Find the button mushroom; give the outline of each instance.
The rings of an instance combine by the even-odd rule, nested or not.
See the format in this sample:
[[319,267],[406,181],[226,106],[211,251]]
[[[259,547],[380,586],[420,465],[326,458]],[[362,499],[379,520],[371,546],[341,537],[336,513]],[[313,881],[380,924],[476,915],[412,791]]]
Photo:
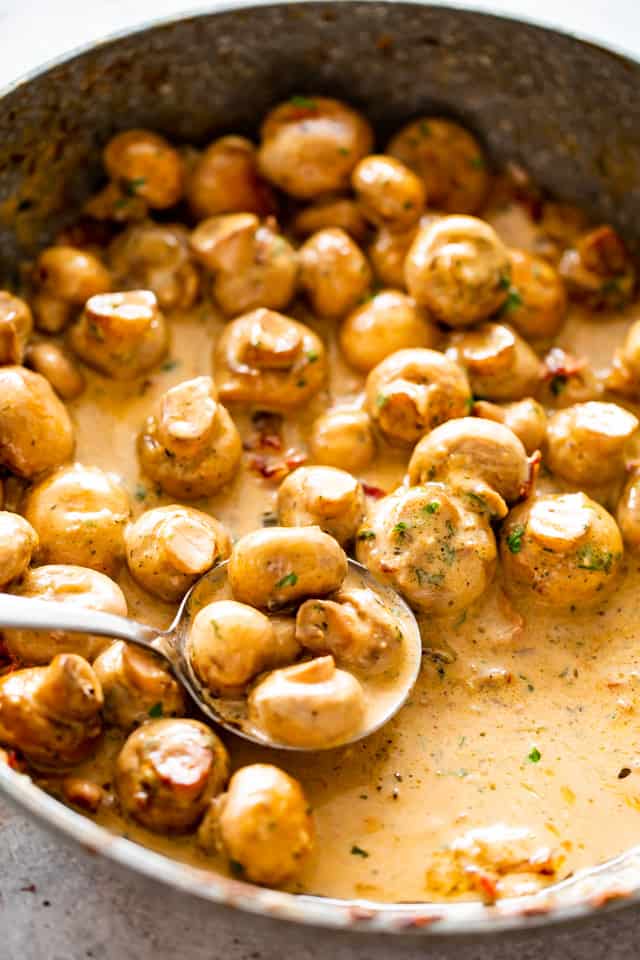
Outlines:
[[185,719],[161,719],[147,722],[130,734],[116,760],[115,785],[122,811],[150,830],[162,833],[188,831],[195,827],[213,798],[223,790],[229,776],[229,761],[226,749],[215,733],[204,724],[197,721]]
[[183,715],[187,708],[185,695],[182,688],[168,671],[163,662],[152,654],[118,640],[105,649],[94,661],[93,668],[100,681],[104,698],[103,712],[106,721],[127,731],[145,722],[152,716],[170,717]]
[[274,311],[261,308],[238,318],[226,326],[218,341],[215,352],[215,373],[221,399],[225,402],[266,410],[285,411],[298,408],[320,390],[327,375],[327,361],[324,345],[318,336],[308,327]]
[[575,246],[565,251],[560,261],[559,271],[567,286],[570,297],[583,301],[592,309],[610,308],[619,309],[627,304],[634,291],[636,279],[635,268],[622,240],[610,225],[604,225],[586,232],[579,237]]
[[210,144],[196,160],[188,175],[186,187],[186,196],[190,209],[198,220],[224,213],[246,212],[264,215],[273,211],[274,200],[268,186],[258,175],[255,146],[248,140],[239,136],[223,136]]
[[188,656],[195,672],[203,685],[214,695],[234,697],[240,695],[250,680],[263,671],[295,660],[299,652],[292,621],[281,620],[278,626],[269,618],[251,606],[231,600],[219,600],[201,607],[190,626],[187,644]]
[[25,347],[33,328],[33,319],[30,307],[24,300],[2,289],[0,293],[0,365],[22,363]]
[[281,524],[287,527],[317,526],[334,537],[342,545],[353,539],[363,517],[365,505],[364,493],[360,484],[349,472],[332,467],[314,466],[307,467],[303,466],[289,474],[280,485],[278,492],[278,513]]
[[387,582],[396,590],[418,611],[438,616],[446,616],[458,613],[483,594],[494,576],[496,562],[496,544],[486,510],[479,510],[474,500],[465,502],[444,484],[428,482],[421,486],[403,487],[377,502],[370,511],[366,523],[357,536],[357,558],[379,579]]
[[77,764],[86,758],[93,750],[102,728],[100,712],[103,702],[99,680],[91,667],[82,657],[68,653],[57,656],[46,666],[17,670],[0,678],[0,743],[20,750],[34,766],[55,770]]
[[486,159],[479,143],[471,133],[451,120],[427,116],[412,121],[395,134],[387,148],[387,152],[401,161],[418,174],[425,183],[429,204],[435,208],[450,213],[473,214],[480,208],[488,191],[489,179]]
[[389,355],[401,349],[435,347],[439,335],[424,309],[417,306],[412,298],[397,290],[383,290],[376,294],[367,302],[358,307],[346,317],[339,330],[339,343],[348,363],[357,370],[367,373]]
[[257,530],[243,536],[234,544],[229,562],[228,575],[235,600],[263,609],[272,609],[288,605],[311,596],[324,596],[339,588],[347,574],[347,557],[335,539],[315,526],[305,527],[274,527]]
[[106,146],[103,155],[104,167],[111,180],[119,186],[124,196],[133,196],[142,200],[152,209],[165,209],[175,205],[181,197],[184,189],[184,167],[180,155],[164,137],[145,129],[131,129],[114,135]]
[[471,406],[471,393],[466,374],[455,362],[436,351],[418,348],[401,350],[389,355],[370,372],[366,384],[366,400],[368,413],[388,441],[398,444],[414,444],[428,431],[446,420],[464,415]]
[[356,243],[360,243],[366,236],[368,229],[368,225],[357,204],[351,197],[336,197],[320,198],[309,205],[302,208],[293,218],[290,225],[293,232],[297,235],[305,237],[327,228],[340,228],[353,238]]
[[629,441],[638,428],[638,418],[617,404],[594,402],[575,405],[557,412],[550,418],[547,431],[546,461],[550,469],[560,477],[579,486],[609,483],[623,475],[625,454],[629,451]]
[[251,723],[276,743],[307,749],[327,749],[344,742],[357,733],[363,723],[365,711],[364,693],[361,684],[351,673],[336,668],[333,657],[325,656],[306,662],[275,670],[253,688],[248,697],[248,713]]
[[543,406],[535,399],[528,397],[522,400],[499,405],[486,401],[478,401],[474,403],[473,412],[475,416],[504,424],[520,439],[527,453],[531,454],[542,448],[546,436],[547,424],[547,415]]
[[358,246],[344,230],[335,227],[321,230],[309,237],[299,251],[300,268],[299,285],[307,296],[314,312],[323,317],[340,317],[352,309],[364,295],[371,284],[372,274],[366,258]]
[[504,309],[504,317],[518,332],[522,336],[532,343],[545,343],[557,335],[564,323],[567,310],[567,297],[563,282],[555,268],[542,258],[518,249],[510,249],[509,256],[511,271],[511,287]]
[[424,210],[426,195],[424,181],[403,163],[391,156],[383,154],[374,154],[366,157],[358,163],[351,176],[351,182],[359,205],[366,218],[376,226],[387,226],[391,229],[400,230],[407,229],[418,221]]
[[86,384],[84,376],[69,355],[56,344],[52,342],[42,341],[28,347],[25,354],[25,364],[36,372],[44,377],[63,401],[68,402],[78,398],[84,391]]
[[582,609],[601,601],[606,592],[614,583],[619,570],[623,550],[622,537],[614,519],[606,510],[581,492],[566,494],[550,494],[522,504],[511,511],[501,530],[500,553],[507,586],[517,596],[524,590],[539,602],[547,605],[561,607],[575,606]]
[[411,484],[422,484],[428,481],[439,481],[447,484],[465,497],[469,506],[499,517],[507,513],[506,503],[516,502],[527,492],[531,477],[531,467],[522,443],[512,431],[502,424],[479,418],[463,418],[449,421],[423,438],[415,448],[409,462],[408,475]]
[[427,307],[440,322],[454,328],[471,326],[486,319],[505,303],[510,285],[510,264],[507,249],[489,224],[477,218],[464,216],[447,216],[420,228],[409,250],[405,263],[405,277],[408,290],[418,304]]
[[629,547],[634,550],[640,549],[640,473],[638,469],[639,463],[635,462],[630,465],[628,478],[617,506],[616,518],[625,543]]
[[353,473],[358,473],[367,467],[375,457],[375,442],[373,434],[371,419],[365,410],[347,407],[337,407],[327,411],[313,422],[309,443],[310,450],[314,460],[323,465],[343,468]]
[[166,353],[168,344],[168,331],[164,317],[158,307],[156,296],[150,290],[133,290],[94,296],[89,299],[79,320],[70,330],[69,342],[76,354],[87,364],[105,375],[118,380],[132,379],[146,372],[159,363]]
[[[45,565],[28,571],[13,592],[20,596],[55,602],[75,604],[86,609],[126,616],[127,612],[126,600],[119,586],[105,575],[93,570],[71,565]],[[5,642],[10,653],[25,664],[46,664],[56,655],[64,653],[76,653],[92,661],[109,642],[105,637],[59,630],[46,632],[25,629],[7,629],[3,631]]]
[[18,366],[0,367],[0,463],[18,476],[29,479],[63,464],[71,458],[74,447],[74,430],[66,408],[53,391],[48,381],[38,374]]
[[111,274],[97,256],[87,251],[66,245],[48,247],[41,253],[36,263],[34,280],[37,288],[32,304],[36,326],[47,333],[58,333],[66,326],[72,317],[74,307],[83,307],[89,298],[112,290]]
[[195,257],[213,277],[212,291],[217,303],[225,314],[233,316],[262,307],[277,309],[285,308],[294,296],[298,270],[297,252],[278,231],[273,220],[269,219],[263,223],[252,213],[238,213],[209,218],[201,222],[191,234],[190,244]]
[[116,286],[121,289],[151,290],[155,295],[161,310],[186,309],[192,306],[198,296],[200,283],[198,271],[191,259],[187,229],[181,225],[157,224],[150,221],[130,226],[113,240],[108,251],[109,262]]
[[233,873],[255,883],[277,886],[290,882],[299,874],[312,849],[314,840],[314,826],[309,807],[299,782],[276,767],[266,764],[254,764],[240,769],[232,776],[227,792],[212,802],[198,831],[198,839],[201,846],[211,854],[218,848],[228,857]]
[[33,554],[38,544],[38,535],[29,522],[23,517],[18,514],[6,511],[0,511],[0,588],[4,589],[8,584],[22,576],[28,568]]
[[294,97],[289,101],[278,105],[268,113],[261,126],[261,142],[258,152],[258,164],[260,171],[265,178],[292,196],[303,198],[310,198],[346,187],[353,169],[360,159],[370,152],[373,136],[370,126],[362,116],[342,102],[325,97]]
[[89,467],[76,463],[67,467],[63,467],[30,489],[23,503],[23,512],[38,534],[39,544],[36,555],[39,564],[73,564],[94,569],[113,576],[125,558],[124,529],[132,511],[128,493],[117,476],[95,467]]
[[138,439],[138,451],[142,468],[167,494],[185,499],[195,499],[213,494],[233,478],[241,458],[241,440],[234,423],[225,407],[217,401],[214,384],[210,377],[200,377],[181,383],[167,391],[160,400],[159,415],[149,417]]
[[180,600],[195,581],[218,562],[227,558],[230,551],[230,538],[223,526],[215,518],[192,508],[175,504],[147,511],[127,527],[124,535],[127,562],[130,574],[146,591],[168,602],[174,602]]
[[541,363],[531,347],[510,326],[494,323],[485,323],[473,329],[454,333],[449,339],[448,356],[466,370],[474,395],[492,400],[517,400],[536,391],[541,377]]
[[388,671],[396,666],[402,649],[403,635],[398,621],[380,598],[369,588],[345,587],[326,599],[311,599],[304,602],[298,610],[296,618],[296,638],[301,646],[315,654],[331,654],[339,666],[358,671],[367,676]]

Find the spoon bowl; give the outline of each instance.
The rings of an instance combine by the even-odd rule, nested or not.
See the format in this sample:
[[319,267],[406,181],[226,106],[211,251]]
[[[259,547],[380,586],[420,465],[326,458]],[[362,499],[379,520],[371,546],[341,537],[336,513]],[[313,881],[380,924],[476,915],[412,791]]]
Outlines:
[[[207,718],[240,737],[266,747],[309,752],[309,748],[274,741],[251,722],[248,715],[246,698],[215,696],[202,684],[193,668],[188,650],[190,627],[196,613],[206,604],[232,597],[225,561],[204,574],[185,595],[169,628],[160,630],[121,616],[88,610],[68,604],[4,594],[0,597],[0,628],[20,628],[90,633],[126,641],[160,656],[200,710]],[[420,631],[414,615],[403,599],[387,585],[377,581],[365,567],[349,558],[346,585],[371,589],[397,619],[402,629],[403,644],[397,667],[379,676],[358,676],[365,692],[365,712],[362,724],[354,734],[338,743],[332,741],[328,746],[333,748],[355,742],[373,733],[389,721],[403,706],[415,684],[420,670],[422,647]],[[279,608],[278,614],[292,612],[286,608]]]

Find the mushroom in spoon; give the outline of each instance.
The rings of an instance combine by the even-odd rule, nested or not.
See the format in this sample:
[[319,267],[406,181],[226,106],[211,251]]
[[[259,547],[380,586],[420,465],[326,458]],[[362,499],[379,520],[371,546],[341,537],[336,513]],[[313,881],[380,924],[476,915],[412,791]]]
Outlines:
[[316,528],[273,528],[252,532],[236,542],[230,558],[201,577],[186,594],[170,627],[165,632],[120,616],[6,594],[0,600],[0,627],[75,631],[121,639],[150,650],[162,657],[206,717],[246,739],[265,746],[298,750],[326,749],[357,741],[384,725],[404,704],[419,674],[422,641],[414,615],[401,598],[389,587],[376,581],[366,568],[347,557],[334,539]]

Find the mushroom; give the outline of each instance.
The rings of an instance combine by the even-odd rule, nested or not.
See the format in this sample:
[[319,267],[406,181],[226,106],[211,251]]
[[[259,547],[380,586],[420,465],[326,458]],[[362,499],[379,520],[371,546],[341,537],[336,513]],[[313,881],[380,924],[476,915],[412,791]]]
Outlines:
[[441,353],[432,350],[415,348],[400,350],[388,356],[369,373],[366,384],[366,397],[367,409],[372,420],[390,442],[402,445],[413,445],[427,432],[448,419],[464,416],[471,406],[471,392],[465,372],[454,362]]
[[49,665],[13,671],[0,678],[0,744],[19,749],[34,766],[54,770],[75,765],[87,758],[95,747],[102,728],[100,712],[103,702],[99,680],[91,667],[82,657],[69,653],[55,656]]
[[460,612],[485,592],[493,577],[496,565],[496,545],[487,510],[472,500],[455,495],[447,484],[427,482],[419,486],[402,487],[375,503],[356,539],[358,560],[366,566],[375,577],[390,584],[418,611],[436,616],[449,616]]
[[367,373],[388,356],[402,349],[435,347],[439,338],[437,331],[424,309],[417,306],[413,299],[400,291],[390,289],[381,291],[347,315],[339,330],[339,343],[348,363],[357,370]]
[[349,672],[336,668],[333,657],[325,656],[271,672],[252,689],[248,698],[249,721],[273,742],[305,749],[326,749],[341,743],[357,733],[363,722],[365,710],[364,692],[360,682]]
[[239,601],[259,608],[268,610],[289,605],[308,597],[327,595],[340,587],[347,574],[347,557],[335,539],[315,526],[302,527],[273,527],[256,530],[240,538],[233,546],[228,568],[228,575],[234,598]]
[[437,320],[451,327],[467,327],[485,320],[506,302],[510,284],[510,263],[507,249],[489,224],[475,217],[463,216],[447,216],[420,228],[409,250],[405,263],[405,279],[408,290],[417,303],[428,308]]
[[213,277],[212,291],[217,303],[225,314],[233,316],[259,308],[284,309],[294,296],[298,271],[298,261],[296,251],[278,231],[275,222],[270,217],[262,224],[258,217],[249,212],[211,217],[201,222],[192,233],[190,239],[191,248],[196,258]]
[[139,376],[157,365],[166,354],[168,345],[168,331],[165,319],[159,308],[155,294],[149,290],[133,290],[93,296],[89,299],[79,320],[70,330],[69,341],[73,350],[87,365],[116,380],[128,380]]
[[310,199],[348,186],[350,174],[360,159],[370,152],[373,140],[371,128],[363,116],[342,102],[328,98],[296,96],[272,109],[266,116],[261,127],[261,141],[258,153],[258,168],[266,179],[292,196]]
[[232,600],[219,600],[208,604],[199,610],[190,627],[187,645],[189,659],[201,683],[214,695],[234,697],[240,695],[248,683],[262,671],[295,661],[300,649],[295,637],[293,621],[282,618],[275,622],[251,606]]
[[187,309],[193,305],[199,293],[200,282],[197,268],[191,260],[188,231],[181,225],[157,224],[151,221],[131,225],[114,239],[109,248],[108,257],[115,284],[122,289],[150,290],[155,296],[160,310]]
[[213,798],[223,790],[229,775],[229,759],[225,747],[213,731],[203,723],[187,719],[163,719],[148,721],[130,734],[116,760],[115,783],[118,798],[123,812],[150,830],[161,833],[189,831],[196,826]]
[[252,764],[235,772],[228,786],[228,790],[211,804],[199,828],[198,841],[206,851],[212,853],[219,849],[226,855],[235,874],[255,883],[277,886],[289,882],[299,874],[312,849],[314,840],[314,827],[309,806],[299,782],[280,769],[269,764]]
[[393,669],[397,664],[402,649],[403,633],[398,621],[377,594],[369,588],[344,587],[325,599],[308,599],[299,607],[296,617],[296,638],[300,645],[316,655],[332,655],[339,666],[360,672],[366,676],[382,673]]
[[[12,591],[19,596],[54,602],[73,604],[86,609],[127,616],[127,603],[119,586],[107,576],[94,570],[72,565],[55,564],[42,566],[27,571],[22,580]],[[47,664],[56,654],[71,653],[78,654],[88,660],[93,660],[109,642],[105,637],[59,630],[46,632],[24,628],[3,630],[4,640],[11,655],[26,664]]]
[[282,526],[289,527],[317,526],[335,538],[342,545],[353,539],[364,515],[365,499],[361,484],[348,471],[326,466],[303,466],[290,473],[282,482],[278,491],[278,515]]
[[547,431],[546,461],[550,469],[559,476],[577,486],[604,484],[614,481],[624,475],[625,455],[629,449],[629,441],[638,428],[638,419],[631,413],[614,403],[594,402],[575,405],[557,412],[550,418]]
[[131,575],[147,592],[168,602],[179,601],[196,580],[217,563],[227,558],[230,551],[230,538],[224,527],[214,517],[187,506],[173,504],[146,511],[134,522],[127,526],[124,536],[127,564]]
[[274,311],[261,308],[239,317],[226,326],[216,345],[215,358],[216,379],[221,399],[227,403],[256,407],[261,410],[285,411],[298,408],[320,390],[327,375],[327,360],[324,345],[318,336],[308,327]]
[[74,429],[65,406],[55,394],[47,380],[39,374],[18,366],[0,367],[0,463],[16,475],[29,480],[68,461],[72,455],[74,447]]
[[29,489],[23,504],[23,513],[38,534],[39,544],[35,555],[39,564],[73,564],[94,569],[113,576],[123,562],[125,553],[124,530],[131,513],[130,498],[119,477],[98,468],[77,463],[59,469]]
[[536,391],[541,379],[541,365],[539,359],[527,342],[520,337],[512,328],[504,324],[484,323],[471,330],[456,332],[450,336],[447,355],[466,370],[474,395],[492,400],[517,400]]
[[451,120],[427,116],[412,121],[395,134],[386,149],[389,154],[401,161],[421,177],[425,185],[429,204],[436,209],[450,213],[473,214],[481,207],[488,191],[489,181],[487,162],[480,144],[470,132]]
[[365,256],[356,243],[344,230],[335,227],[321,230],[309,237],[299,250],[300,270],[299,282],[301,288],[306,294],[315,313],[324,317],[341,317],[353,308],[365,294],[371,284],[372,274]]
[[104,699],[103,713],[106,721],[127,731],[145,722],[151,717],[169,717],[183,715],[187,708],[184,691],[160,659],[151,653],[118,640],[105,649],[94,661],[93,667],[102,687]]
[[241,457],[241,442],[239,434],[227,410],[217,399],[215,388],[211,377],[199,377],[179,384],[167,391],[160,400],[159,414],[149,417],[138,439],[138,451],[142,469],[169,495],[186,499],[195,499],[213,494],[234,477]]
[[616,580],[623,552],[622,537],[614,519],[604,508],[581,492],[565,494],[551,494],[527,501],[512,510],[502,527],[500,539],[500,555],[507,585],[516,598],[525,592],[539,603],[556,607],[576,607],[582,610],[601,601]]

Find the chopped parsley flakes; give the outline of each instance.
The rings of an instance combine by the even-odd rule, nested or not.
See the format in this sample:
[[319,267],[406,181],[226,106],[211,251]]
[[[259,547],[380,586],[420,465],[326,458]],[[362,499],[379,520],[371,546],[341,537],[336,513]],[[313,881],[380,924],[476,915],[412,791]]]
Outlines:
[[276,583],[276,588],[292,587],[296,585],[298,581],[298,577],[295,572],[291,572],[283,577]]
[[525,532],[525,527],[521,524],[515,525],[506,538],[506,542],[509,549],[512,554],[516,554],[521,551],[523,544],[523,539]]
[[359,856],[363,858],[367,858],[370,856],[369,852],[357,845],[355,843],[351,848],[350,853],[355,856]]

